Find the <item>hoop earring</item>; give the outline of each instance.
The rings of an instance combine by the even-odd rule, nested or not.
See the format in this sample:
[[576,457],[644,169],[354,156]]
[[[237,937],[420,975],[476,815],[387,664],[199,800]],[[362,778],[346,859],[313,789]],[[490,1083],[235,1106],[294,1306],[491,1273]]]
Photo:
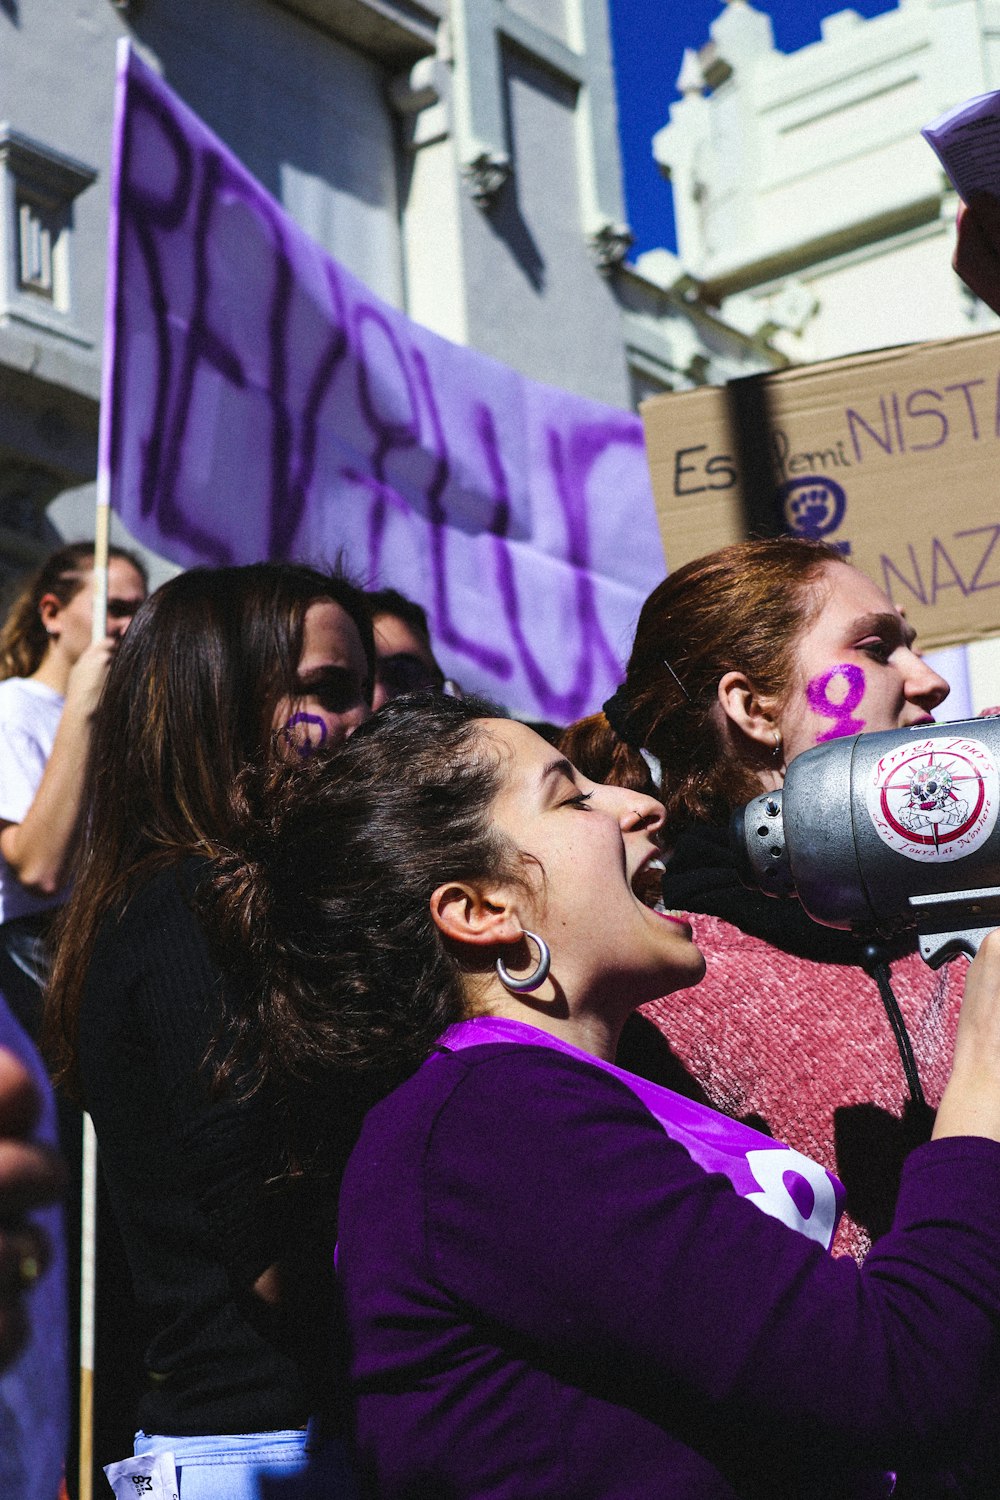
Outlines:
[[548,946],[540,936],[525,929],[522,934],[524,938],[532,940],[538,946],[539,956],[536,968],[525,978],[517,979],[510,975],[499,956],[496,960],[496,970],[501,983],[514,994],[528,993],[537,989],[543,984],[549,973],[551,960],[551,954]]

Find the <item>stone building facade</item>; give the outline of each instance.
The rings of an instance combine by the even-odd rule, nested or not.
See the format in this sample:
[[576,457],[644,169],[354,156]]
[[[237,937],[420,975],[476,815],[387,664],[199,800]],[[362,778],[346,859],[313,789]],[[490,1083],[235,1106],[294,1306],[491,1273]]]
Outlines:
[[533,377],[621,407],[652,391],[758,370],[777,359],[759,339],[730,328],[710,307],[691,307],[687,284],[672,256],[628,267],[606,0],[0,0],[0,571],[28,564],[61,535],[88,533],[96,458],[115,43],[125,34],[317,241],[383,298],[446,337],[471,345]]
[[1000,87],[1000,3],[996,0],[900,0],[896,9],[867,20],[846,9],[823,20],[821,40],[788,55],[776,50],[770,17],[744,0],[728,0],[704,43],[687,51],[669,121],[653,140],[654,155],[673,183],[680,259],[706,302],[746,333],[764,334],[796,363],[867,349],[994,328],[999,320],[968,293],[949,268],[957,200],[934,154],[920,136],[921,127],[945,109],[975,94]]

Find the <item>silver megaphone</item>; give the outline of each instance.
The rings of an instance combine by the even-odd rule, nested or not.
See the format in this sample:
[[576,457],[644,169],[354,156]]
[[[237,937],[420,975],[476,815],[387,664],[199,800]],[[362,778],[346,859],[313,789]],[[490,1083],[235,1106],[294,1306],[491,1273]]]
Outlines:
[[744,883],[773,896],[797,896],[807,914],[822,925],[890,938],[907,929],[916,931],[921,955],[933,969],[959,951],[974,956],[986,932],[1000,924],[1000,719],[986,718],[836,739],[797,756],[789,766],[782,791],[762,794],[733,814],[731,833]]

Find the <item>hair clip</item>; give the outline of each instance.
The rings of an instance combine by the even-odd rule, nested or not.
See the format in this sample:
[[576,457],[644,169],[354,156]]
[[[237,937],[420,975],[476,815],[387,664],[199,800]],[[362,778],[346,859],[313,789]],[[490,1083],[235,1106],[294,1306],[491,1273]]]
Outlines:
[[691,697],[682,681],[668,660],[663,658],[662,663],[671,675],[687,701],[692,702]]

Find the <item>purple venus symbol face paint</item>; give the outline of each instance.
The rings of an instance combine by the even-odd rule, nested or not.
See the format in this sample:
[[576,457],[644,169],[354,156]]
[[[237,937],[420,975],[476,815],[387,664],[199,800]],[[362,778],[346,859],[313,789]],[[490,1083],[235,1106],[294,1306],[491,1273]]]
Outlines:
[[[816,744],[863,731],[866,726],[864,720],[853,716],[864,696],[866,687],[864,671],[855,664],[844,663],[835,666],[825,673],[813,678],[807,685],[806,693],[810,708],[821,717],[833,720],[833,726],[816,737]],[[847,688],[842,697],[835,699],[830,694],[831,683],[840,678]]]
[[[286,722],[283,728],[283,732],[286,742],[295,749],[301,758],[306,759],[326,740],[328,731],[326,721],[320,716],[304,712],[296,712]],[[305,736],[295,734],[295,729],[301,725],[306,726]],[[318,738],[313,738],[313,727],[318,730]]]

